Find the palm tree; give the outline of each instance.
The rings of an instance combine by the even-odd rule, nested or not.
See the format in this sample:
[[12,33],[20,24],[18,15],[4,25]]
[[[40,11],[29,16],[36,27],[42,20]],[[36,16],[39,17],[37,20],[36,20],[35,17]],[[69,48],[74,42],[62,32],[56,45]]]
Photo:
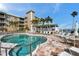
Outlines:
[[52,23],[52,18],[49,16],[46,18],[45,19],[48,24],[47,27],[49,32],[49,30],[50,24],[48,23]]
[[17,31],[18,30],[19,22],[17,21],[14,22],[15,31]]
[[25,24],[24,31],[27,31],[25,30],[29,31],[30,30],[27,24]]
[[14,26],[14,22],[13,21],[9,21],[9,27],[11,27],[11,30],[9,31],[13,31]]
[[73,11],[71,14],[71,15],[73,18],[73,24],[72,28],[74,31],[75,19],[74,20],[75,16],[79,15],[78,14],[78,12],[77,11]]
[[43,26],[44,25],[45,19],[44,18],[40,18],[40,23],[41,21]]
[[78,12],[77,11],[73,11],[71,15],[74,17],[78,15]]
[[40,22],[42,22],[42,27],[41,25],[42,29],[42,34],[43,32],[43,27],[45,20],[44,18],[40,18]]
[[17,30],[18,26],[18,21],[11,21],[9,22],[9,26],[13,27],[12,28],[12,31]]
[[45,17],[46,22],[52,22],[52,19],[49,15],[46,19]]
[[[75,27],[74,29],[75,25],[75,19],[74,19],[76,15],[77,17],[78,13],[77,11],[73,11],[71,14],[73,17],[73,26],[72,27],[74,33],[75,31]],[[75,36],[74,38],[74,48],[75,46]]]

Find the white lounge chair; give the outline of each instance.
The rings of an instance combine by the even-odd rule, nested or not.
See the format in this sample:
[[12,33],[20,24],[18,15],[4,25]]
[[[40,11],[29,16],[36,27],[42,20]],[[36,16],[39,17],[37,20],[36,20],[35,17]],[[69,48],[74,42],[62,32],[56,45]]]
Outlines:
[[73,47],[71,47],[70,50],[72,50],[78,53],[79,53],[79,48]]
[[62,51],[59,55],[58,53],[58,56],[73,56],[65,51],[63,52]]

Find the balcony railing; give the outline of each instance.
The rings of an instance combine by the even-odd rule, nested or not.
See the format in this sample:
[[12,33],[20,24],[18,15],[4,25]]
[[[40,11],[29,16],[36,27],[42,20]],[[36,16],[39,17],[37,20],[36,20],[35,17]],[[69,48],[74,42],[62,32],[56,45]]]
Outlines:
[[0,30],[2,28],[6,28],[8,26],[3,26],[5,25],[1,26],[0,25]]
[[3,23],[8,24],[8,22],[6,21],[0,21],[0,23]]
[[0,18],[5,18],[5,15],[0,15]]

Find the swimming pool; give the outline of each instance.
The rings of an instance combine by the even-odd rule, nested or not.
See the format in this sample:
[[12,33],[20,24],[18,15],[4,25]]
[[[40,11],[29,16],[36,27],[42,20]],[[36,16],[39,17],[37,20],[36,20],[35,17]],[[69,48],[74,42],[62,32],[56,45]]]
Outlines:
[[17,45],[12,49],[9,51],[9,55],[12,56],[24,56],[29,54],[35,50],[37,46],[38,45],[46,41],[47,39],[45,37],[39,36],[32,36],[24,34],[17,34],[19,35],[14,35],[4,36],[1,40],[2,42],[13,43],[17,43],[19,45]]

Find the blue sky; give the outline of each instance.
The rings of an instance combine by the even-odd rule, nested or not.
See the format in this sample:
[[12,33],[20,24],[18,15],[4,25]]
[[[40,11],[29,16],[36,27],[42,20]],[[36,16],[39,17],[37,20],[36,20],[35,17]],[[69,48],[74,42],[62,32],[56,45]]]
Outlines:
[[[64,27],[68,26],[66,27],[71,27],[73,17],[72,19],[72,16],[70,14],[74,11],[75,11],[79,12],[79,4],[75,3],[68,3],[70,4],[66,3],[65,4],[63,3],[64,4],[60,3],[39,3],[35,4],[27,3],[1,3],[0,6],[0,10],[3,11],[7,12],[8,13],[20,16],[25,17],[26,14],[25,14],[27,11],[32,9],[33,10],[37,13],[34,14],[39,17],[44,17],[42,18],[49,16],[51,16],[53,19],[55,24],[56,23],[60,25],[60,26]],[[79,22],[79,14],[75,19]]]

